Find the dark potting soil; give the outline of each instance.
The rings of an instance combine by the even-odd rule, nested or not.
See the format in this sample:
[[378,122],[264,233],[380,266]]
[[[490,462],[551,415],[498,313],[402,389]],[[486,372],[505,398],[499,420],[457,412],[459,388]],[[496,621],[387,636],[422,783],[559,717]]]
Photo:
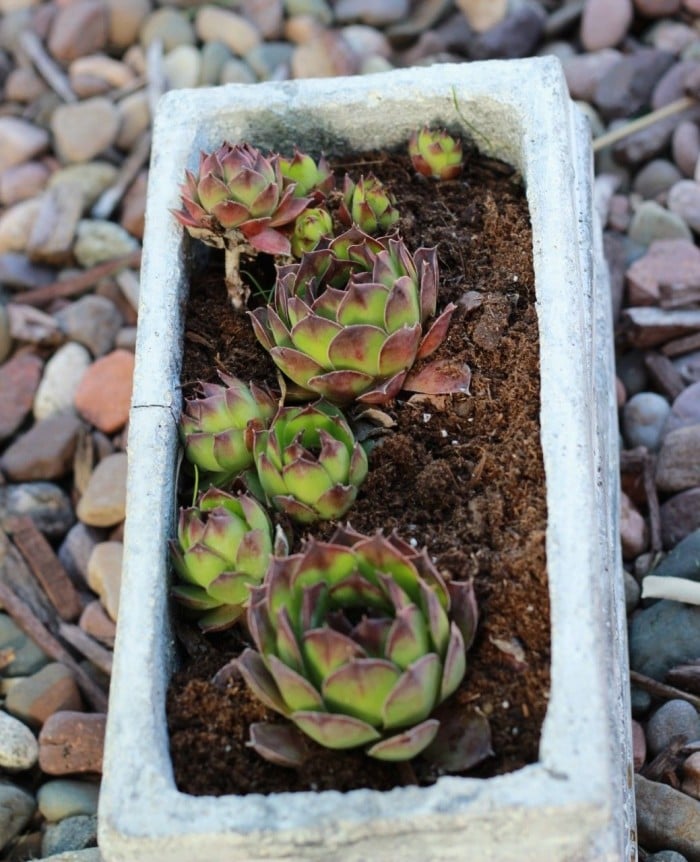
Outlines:
[[[536,760],[549,689],[550,623],[545,551],[546,506],[544,472],[539,437],[539,350],[529,217],[522,182],[509,166],[471,153],[460,178],[439,184],[416,175],[405,156],[372,153],[334,164],[339,173],[346,168],[354,178],[372,171],[393,190],[402,216],[399,229],[408,247],[437,246],[440,269],[439,310],[451,301],[458,303],[446,340],[433,357],[468,364],[473,374],[469,394],[411,397],[409,392],[383,410],[396,422],[371,450],[369,474],[346,518],[356,530],[370,534],[380,527],[427,546],[438,567],[455,580],[474,578],[481,616],[477,639],[468,656],[468,671],[452,703],[467,714],[476,708],[490,718],[493,754],[467,774],[481,778],[512,771]],[[430,784],[438,775],[417,757],[411,770],[369,759],[360,752],[337,752],[313,745],[313,755],[299,771],[273,766],[246,746],[250,723],[281,719],[258,703],[239,679],[215,685],[211,677],[247,645],[245,631],[236,629],[205,637],[174,607],[183,656],[181,669],[172,680],[166,704],[176,785],[186,793],[219,795],[305,790],[388,789],[413,779]],[[219,260],[193,279],[187,309],[183,379],[185,395],[193,396],[197,380],[217,381],[217,369],[276,387],[275,366],[257,342],[247,317],[234,315],[223,285],[223,263]],[[308,529],[281,520],[297,550]],[[256,262],[255,280],[269,285],[274,271]],[[335,525],[325,523],[312,530],[317,537],[328,538]]]

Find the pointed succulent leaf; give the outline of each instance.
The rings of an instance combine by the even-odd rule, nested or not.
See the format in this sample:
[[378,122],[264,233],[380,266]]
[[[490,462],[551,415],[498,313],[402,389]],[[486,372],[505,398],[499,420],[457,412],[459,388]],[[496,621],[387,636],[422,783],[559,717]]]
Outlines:
[[248,686],[258,699],[271,709],[287,717],[291,711],[283,699],[273,677],[268,670],[259,654],[254,650],[246,648],[235,662]]
[[293,347],[309,356],[321,367],[327,367],[329,363],[329,348],[335,336],[342,331],[342,326],[335,322],[316,315],[310,315],[297,323],[289,333]]
[[456,624],[451,622],[450,638],[444,659],[443,670],[439,699],[440,703],[456,691],[463,678],[466,671],[466,653],[464,641],[461,633]]
[[324,710],[324,704],[320,694],[306,678],[286,665],[275,656],[271,654],[268,658],[268,666],[270,673],[276,684],[285,703],[292,712],[300,710]]
[[399,734],[384,739],[367,750],[368,756],[381,760],[391,762],[397,762],[410,760],[425,750],[434,740],[438,732],[439,722],[434,719],[429,719]]
[[399,677],[399,671],[391,662],[380,659],[361,658],[352,660],[337,669],[327,676],[322,685],[323,698],[333,712],[340,712],[362,720],[375,726],[381,726],[385,699],[396,683]]
[[281,607],[277,614],[276,621],[276,654],[281,661],[294,670],[303,673],[304,669],[303,657],[297,640],[297,636],[287,607]]
[[429,652],[431,647],[424,617],[416,605],[411,604],[399,610],[388,633],[385,648],[386,657],[403,670],[407,668],[410,664]]
[[301,733],[291,724],[273,724],[266,722],[257,722],[250,725],[248,746],[255,750],[262,758],[278,766],[293,768],[301,768],[309,757],[309,748],[305,736]]
[[222,604],[237,605],[242,606],[244,602],[248,599],[249,591],[249,585],[257,582],[253,576],[240,572],[223,572],[207,586],[208,593]]
[[423,338],[418,349],[417,358],[424,358],[432,354],[440,345],[446,337],[447,332],[452,315],[456,308],[455,303],[450,303],[433,323]]
[[344,404],[354,400],[371,387],[375,379],[371,374],[363,371],[347,370],[340,370],[308,377],[306,387],[316,393],[337,403]]
[[379,657],[385,655],[385,644],[393,621],[387,617],[370,617],[366,616],[352,629],[352,636],[353,640],[360,644],[370,657]]
[[447,588],[450,599],[450,612],[452,618],[461,631],[467,651],[473,643],[479,619],[478,606],[472,580],[464,582],[448,581]]
[[435,653],[428,653],[409,666],[403,673],[387,696],[383,708],[383,723],[386,728],[397,728],[409,726],[424,720],[429,716],[436,704],[441,682],[441,661]]
[[229,628],[235,624],[243,614],[243,608],[239,605],[233,605],[221,604],[218,607],[206,612],[198,618],[197,623],[201,631],[205,634],[220,632]]
[[328,675],[352,659],[367,657],[362,647],[351,638],[326,626],[309,630],[304,633],[302,641],[303,654],[315,684],[319,686]]
[[364,324],[357,324],[341,328],[329,345],[328,358],[332,366],[340,370],[352,370],[375,376],[379,373],[379,356],[386,339],[386,335],[380,328]]
[[411,370],[407,375],[403,385],[404,390],[426,394],[450,394],[461,393],[468,394],[471,380],[471,371],[468,365],[461,363],[456,363],[452,360],[433,360],[418,371]]
[[310,380],[316,376],[323,373],[323,367],[307,355],[297,349],[282,347],[274,347],[269,352],[271,357],[279,369],[294,382],[306,389],[310,389]]
[[305,733],[315,741],[327,748],[336,749],[342,749],[353,748],[380,739],[380,733],[371,725],[361,720],[348,715],[341,715],[329,713],[308,711],[297,711],[291,715],[292,721]]
[[404,327],[413,327],[420,323],[420,310],[418,294],[415,285],[408,275],[399,277],[395,280],[389,292],[385,308],[384,325],[386,332],[391,333]]
[[434,766],[446,773],[460,773],[472,768],[493,754],[491,743],[491,730],[488,720],[482,713],[475,709],[465,718],[463,711],[447,711],[442,707],[439,720],[440,726],[434,741],[425,751],[425,758]]
[[389,291],[384,285],[372,283],[362,284],[355,280],[351,280],[339,305],[336,312],[336,319],[340,325],[347,326],[355,324],[369,323],[379,327],[384,325],[386,304],[389,296]]
[[201,611],[205,611],[210,610],[219,606],[220,602],[212,597],[205,589],[191,584],[174,584],[171,589],[171,595],[182,604],[194,610]]
[[443,657],[449,642],[449,623],[448,616],[435,591],[426,585],[424,581],[420,583],[420,602],[423,613],[428,623],[431,639],[436,649]]

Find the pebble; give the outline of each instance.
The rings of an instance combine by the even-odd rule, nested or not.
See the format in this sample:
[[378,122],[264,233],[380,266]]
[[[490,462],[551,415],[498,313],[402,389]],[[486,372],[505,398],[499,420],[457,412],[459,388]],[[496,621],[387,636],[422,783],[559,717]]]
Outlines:
[[627,495],[622,492],[621,496],[620,531],[623,559],[633,559],[646,550],[648,543],[648,532],[644,519]]
[[0,175],[0,204],[9,205],[40,195],[46,185],[51,174],[50,169],[44,163],[36,161],[29,161],[22,164],[7,168]]
[[665,428],[666,432],[682,427],[700,423],[700,384],[694,383],[685,388],[674,400]]
[[140,30],[140,41],[145,49],[155,40],[161,40],[165,54],[181,44],[195,44],[196,38],[194,28],[184,13],[168,7],[163,7],[150,14],[144,21]]
[[71,711],[56,712],[45,723],[39,735],[39,765],[44,772],[51,775],[62,775],[82,773],[101,773],[106,717],[103,713],[87,713]]
[[643,727],[639,722],[632,720],[632,727],[633,757],[634,771],[638,772],[644,764],[646,759],[646,741]]
[[36,807],[34,799],[31,795],[10,783],[0,783],[0,850],[7,846],[12,839],[21,832],[31,819]]
[[637,350],[626,351],[618,360],[616,367],[617,373],[629,397],[646,390],[648,383],[648,375],[644,360],[644,356],[642,352]]
[[130,405],[134,364],[134,356],[130,351],[116,350],[95,361],[90,367],[82,379],[75,394],[75,406],[80,415],[100,430],[108,434],[114,433],[124,427],[128,418]]
[[[9,319],[5,304],[0,302],[0,368],[11,352],[13,343],[13,340],[11,335]],[[0,369],[0,379],[2,375],[1,367]]]
[[96,97],[72,104],[59,105],[52,114],[51,127],[54,138],[54,144],[58,157],[65,163],[78,163],[87,162],[100,154],[114,143],[118,134],[120,121],[119,112],[113,102],[104,97]]
[[77,237],[73,250],[76,259],[83,267],[88,268],[103,262],[113,260],[127,255],[139,248],[139,243],[119,225],[111,221],[84,219],[79,222],[77,230]]
[[700,857],[700,802],[665,784],[649,780],[639,775],[635,775],[635,786],[638,837],[640,844],[648,850],[675,850],[685,855],[689,861],[696,862]]
[[0,173],[8,168],[27,162],[44,151],[47,147],[50,139],[46,130],[26,120],[10,116],[2,116],[0,120]]
[[108,42],[116,48],[128,48],[137,40],[141,26],[151,10],[150,0],[105,0],[108,11]]
[[145,212],[148,176],[148,172],[145,170],[140,172],[127,191],[122,202],[120,221],[121,226],[130,234],[139,240],[143,238],[145,222]]
[[2,455],[0,465],[5,475],[12,481],[16,482],[57,479],[69,473],[72,468],[77,440],[82,424],[76,416],[70,413],[55,414],[37,422],[27,431],[15,439]]
[[672,493],[685,490],[700,485],[700,460],[697,455],[700,450],[700,424],[675,429],[665,436],[658,457],[656,473],[656,485],[660,491]]
[[482,32],[491,28],[503,20],[508,10],[508,0],[457,0],[457,6],[465,16],[471,28],[477,32]]
[[57,662],[52,662],[41,668],[37,673],[19,680],[11,689],[7,695],[5,705],[7,711],[30,726],[40,728],[51,715],[61,710],[71,710],[78,711],[82,709],[82,699],[73,674],[63,665]]
[[95,815],[97,811],[99,785],[95,783],[71,779],[55,779],[47,782],[40,787],[37,793],[37,802],[39,811],[48,822],[56,822],[77,815]]
[[291,64],[292,77],[296,78],[315,77],[331,77],[341,75],[351,75],[356,73],[359,67],[359,59],[342,35],[336,31],[328,30],[296,47],[292,55]]
[[628,233],[630,239],[643,245],[650,245],[654,240],[667,239],[692,239],[691,231],[683,219],[678,215],[666,209],[654,201],[644,201],[637,208],[633,216]]
[[105,527],[113,526],[123,521],[125,514],[127,455],[120,452],[108,456],[99,463],[93,472],[84,493],[77,506],[77,515],[82,522],[90,526]]
[[692,606],[668,600],[661,600],[633,615],[630,621],[629,636],[630,668],[662,682],[669,668],[697,659],[697,645],[700,640],[700,606]]
[[594,103],[602,115],[607,119],[630,117],[642,110],[649,107],[654,89],[660,78],[668,71],[674,60],[673,55],[650,48],[643,48],[623,57],[601,78],[594,96]]
[[667,203],[669,210],[680,216],[689,227],[696,233],[700,232],[700,183],[690,179],[679,180],[670,190]]
[[98,594],[103,606],[113,621],[117,621],[118,612],[123,552],[123,546],[121,542],[109,541],[97,544],[93,550],[88,563],[88,583],[92,590]]
[[36,482],[0,486],[0,519],[4,520],[7,516],[29,515],[37,527],[48,539],[61,539],[75,520],[72,504],[67,494],[57,485],[51,482],[38,481]]
[[671,549],[692,532],[700,528],[700,487],[689,489],[673,496],[661,505],[660,510],[662,540],[664,548]]
[[0,366],[0,440],[4,440],[12,436],[17,430],[31,411],[42,373],[43,363],[39,357],[31,353],[22,353],[11,358]]
[[324,0],[283,0],[286,13],[289,18],[303,16],[307,16],[317,20],[320,24],[329,25],[333,20],[333,13],[328,3]]
[[4,96],[8,101],[14,101],[27,104],[32,102],[46,93],[47,87],[42,78],[30,67],[19,67],[12,70],[5,81]]
[[639,131],[629,135],[613,146],[611,156],[616,162],[622,165],[635,167],[642,164],[652,158],[664,153],[670,141],[678,120],[672,116],[665,120],[661,120]]
[[226,45],[219,41],[210,41],[203,45],[200,53],[201,57],[200,79],[198,83],[204,86],[218,84],[222,70],[225,64],[233,56]]
[[72,526],[66,535],[58,550],[59,559],[73,581],[81,587],[87,584],[87,564],[93,549],[97,543],[105,539],[104,531],[79,522]]
[[97,846],[97,814],[91,815],[79,815],[68,817],[57,823],[51,823],[46,826],[42,842],[42,854],[50,857],[56,854],[88,848]]
[[163,69],[170,88],[175,89],[196,87],[201,77],[201,55],[198,49],[190,45],[182,45],[175,48],[164,57],[163,64]]
[[662,433],[671,410],[669,403],[663,396],[653,392],[638,392],[625,405],[622,412],[622,426],[628,448],[633,448],[637,446],[644,446],[651,451],[657,451],[661,444]]
[[74,397],[79,384],[91,363],[90,355],[85,347],[74,342],[69,342],[57,350],[46,365],[34,398],[33,411],[36,419],[44,419],[61,412],[74,412]]
[[673,133],[671,145],[673,158],[680,171],[684,176],[692,178],[695,174],[696,165],[700,156],[700,130],[695,122],[685,121],[678,124]]
[[502,21],[483,33],[476,33],[468,40],[467,51],[470,59],[477,60],[500,59],[510,59],[527,56],[535,50],[542,36],[547,17],[541,6],[537,4],[516,5]]
[[72,250],[75,232],[83,209],[83,201],[78,187],[63,186],[48,189],[40,198],[40,206],[30,232],[26,246],[26,254],[32,262],[54,266],[66,266],[72,262]]
[[[259,80],[267,80],[274,79],[280,69],[289,70],[294,47],[285,42],[267,42],[259,45],[246,54],[245,61],[255,74]],[[370,28],[349,27],[343,29],[342,33],[352,50],[359,54],[357,40],[353,40],[357,30]],[[348,30],[353,32],[348,34]]]
[[631,614],[638,604],[641,596],[641,588],[634,576],[625,570],[623,570],[623,575],[625,598],[625,602],[627,614]]
[[664,194],[681,179],[681,174],[676,165],[664,159],[654,159],[642,168],[634,179],[632,187],[633,191],[645,199],[656,199]]
[[77,189],[81,197],[84,209],[88,209],[96,202],[100,195],[114,183],[117,177],[117,169],[108,162],[97,160],[91,162],[69,165],[53,172],[48,183],[49,188],[56,188],[60,190],[64,188]]
[[693,59],[674,63],[658,81],[654,88],[651,100],[651,107],[655,110],[665,106],[684,96],[686,80],[690,77],[691,73],[697,74],[699,63]]
[[195,29],[198,37],[205,43],[210,41],[221,42],[236,56],[243,57],[261,42],[261,35],[259,30],[243,16],[235,12],[212,5],[205,5],[198,10],[195,20]]
[[662,577],[672,577],[687,578],[691,580],[700,581],[700,528],[687,535],[653,570],[653,574]]
[[109,16],[105,4],[99,0],[76,0],[69,5],[57,9],[50,31],[47,46],[53,57],[60,62],[66,64],[79,57],[99,51],[106,45],[109,31]]
[[678,56],[697,39],[697,33],[691,27],[676,20],[665,19],[654,24],[646,34],[645,41],[661,50],[666,50]]
[[[405,18],[410,10],[410,3],[406,0],[338,0],[334,6],[335,19],[342,24],[358,21],[364,24],[379,28],[400,22]],[[502,5],[502,0],[497,0],[490,5],[498,7]]]
[[0,709],[0,768],[9,772],[21,772],[32,768],[38,759],[38,743],[33,733],[17,718]]
[[648,305],[658,302],[661,283],[683,286],[700,284],[700,250],[692,242],[685,239],[671,239],[652,242],[645,254],[631,265],[626,274],[630,305]]
[[683,778],[681,786],[682,791],[696,799],[700,799],[700,751],[696,751],[686,758],[683,764],[682,770]]
[[3,676],[7,678],[21,677],[34,673],[46,664],[49,660],[45,653],[28,637],[23,633],[8,615],[0,612],[0,649],[11,648],[15,657],[3,670]]
[[151,119],[150,108],[147,92],[141,90],[127,96],[119,101],[118,108],[120,123],[120,128],[115,143],[121,150],[129,150],[143,133],[149,128]]
[[696,709],[687,701],[678,699],[668,701],[655,711],[649,720],[646,727],[646,740],[651,755],[656,756],[681,736],[683,745],[700,739],[700,717]]
[[7,208],[0,216],[0,252],[24,252],[29,234],[39,212],[41,204],[40,199],[36,197],[21,202]]
[[69,69],[69,81],[74,92],[81,98],[86,98],[108,92],[112,88],[126,87],[136,79],[132,69],[124,63],[102,54],[94,54],[89,56],[80,57],[71,63]]
[[675,14],[680,10],[681,4],[681,0],[634,0],[634,4],[638,12],[648,17],[661,17]]
[[245,61],[232,57],[224,64],[219,78],[221,84],[236,83],[255,83],[257,79],[253,71]]
[[55,318],[68,338],[75,342],[82,344],[96,357],[102,356],[112,350],[118,332],[123,322],[123,318],[113,303],[107,298],[97,295],[87,295],[70,304],[55,314]]
[[583,10],[580,31],[581,41],[586,51],[595,51],[605,48],[611,48],[621,42],[631,25],[634,11],[631,0],[587,0]]
[[666,851],[662,851],[648,855],[645,862],[689,862],[684,855],[671,850]]

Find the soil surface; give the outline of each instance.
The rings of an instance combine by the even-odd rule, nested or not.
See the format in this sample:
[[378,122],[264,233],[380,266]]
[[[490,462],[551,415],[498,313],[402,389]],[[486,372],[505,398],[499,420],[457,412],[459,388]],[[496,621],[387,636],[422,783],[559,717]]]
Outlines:
[[[437,245],[440,270],[439,310],[452,300],[459,304],[445,341],[433,358],[468,363],[472,373],[470,393],[450,396],[411,396],[409,392],[385,409],[396,425],[373,438],[369,474],[346,518],[356,529],[370,534],[380,527],[427,546],[442,571],[455,580],[474,578],[481,616],[477,639],[468,656],[468,672],[452,702],[466,713],[477,708],[491,720],[493,754],[467,774],[484,777],[512,771],[536,760],[549,689],[550,625],[545,550],[546,511],[544,473],[539,437],[539,349],[529,217],[522,182],[509,166],[470,153],[461,178],[439,184],[416,175],[405,156],[370,153],[333,164],[341,175],[345,167],[356,178],[371,171],[392,189],[402,215],[399,229],[409,249]],[[256,701],[236,677],[211,682],[213,675],[248,644],[244,630],[205,637],[174,607],[183,663],[171,683],[167,705],[173,764],[178,788],[191,794],[237,794],[367,787],[385,789],[414,780],[426,785],[438,777],[419,757],[407,769],[371,760],[359,752],[335,752],[313,746],[313,756],[301,770],[271,766],[246,746],[250,722],[281,720]],[[223,288],[223,263],[213,252],[210,267],[193,278],[187,312],[183,382],[186,395],[193,396],[197,379],[215,381],[217,369],[276,387],[275,367],[255,339],[247,317],[234,315]],[[271,284],[273,267],[258,261],[251,269],[258,284]],[[308,531],[281,520],[297,549]],[[328,537],[335,524],[314,528],[314,535]],[[182,504],[192,500],[184,479]]]

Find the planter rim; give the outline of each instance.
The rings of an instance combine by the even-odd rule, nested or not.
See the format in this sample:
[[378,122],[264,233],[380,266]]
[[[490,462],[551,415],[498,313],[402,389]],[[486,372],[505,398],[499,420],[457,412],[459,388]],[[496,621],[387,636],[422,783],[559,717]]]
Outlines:
[[[592,859],[630,858],[632,807],[625,774],[631,755],[624,661],[625,632],[619,585],[621,565],[616,547],[617,497],[609,478],[616,457],[611,447],[610,350],[595,354],[609,342],[610,320],[601,291],[600,242],[592,224],[590,152],[584,121],[569,99],[559,62],[551,57],[406,69],[356,78],[312,79],[170,92],[161,99],[155,121],[144,247],[137,353],[129,437],[130,454],[122,595],[108,722],[104,777],[100,805],[100,843],[106,860],[187,859],[215,836],[221,851],[211,862],[243,848],[254,859],[327,859],[329,848],[362,847],[370,834],[378,846],[403,834],[416,843],[405,859],[452,859],[447,841],[441,855],[427,856],[416,832],[468,835],[510,834],[518,847],[518,829],[551,830],[550,818],[588,840]],[[488,779],[445,777],[429,788],[398,787],[390,791],[307,792],[210,798],[181,794],[174,785],[165,728],[165,694],[173,661],[167,609],[165,532],[172,530],[175,502],[172,481],[180,404],[179,361],[163,334],[182,333],[187,272],[193,248],[166,210],[176,207],[185,167],[195,167],[198,152],[226,140],[249,139],[252,127],[265,129],[253,142],[263,147],[278,136],[296,138],[311,116],[318,126],[307,134],[324,144],[344,112],[363,112],[362,139],[370,149],[384,141],[380,120],[393,99],[401,104],[389,137],[396,143],[415,125],[414,102],[428,121],[471,130],[481,151],[515,164],[525,178],[532,221],[538,316],[541,339],[542,444],[547,478],[547,546],[552,616],[552,695],[542,732],[539,761],[513,773]],[[137,452],[144,444],[151,447],[147,475]],[[603,451],[595,429],[602,421],[608,432]],[[550,836],[552,859],[559,859],[559,838]],[[153,531],[139,528],[150,519],[162,526]],[[321,855],[297,856],[300,846]],[[365,858],[351,853],[337,860]]]

